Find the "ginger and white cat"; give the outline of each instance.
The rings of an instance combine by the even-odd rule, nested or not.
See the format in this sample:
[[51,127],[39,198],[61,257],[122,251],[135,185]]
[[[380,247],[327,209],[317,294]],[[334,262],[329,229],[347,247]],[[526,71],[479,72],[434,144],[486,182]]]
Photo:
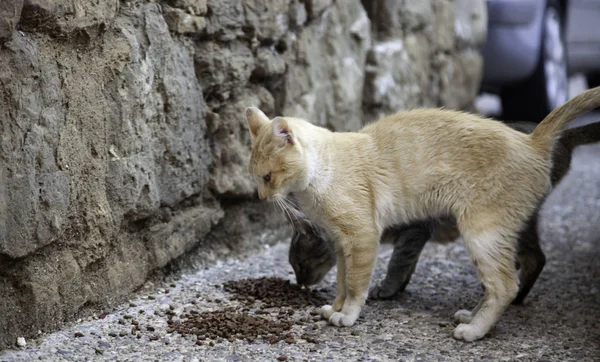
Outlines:
[[496,322],[507,306],[515,297],[519,286],[515,264],[518,234],[550,188],[551,157],[555,142],[565,124],[583,112],[600,106],[600,88],[594,88],[579,95],[555,110],[528,136],[501,123],[466,113],[435,109],[423,109],[397,113],[366,126],[358,132],[340,133],[330,131],[298,118],[277,117],[270,121],[258,108],[246,108],[246,116],[252,137],[252,152],[248,169],[257,182],[260,199],[281,200],[292,191],[307,216],[321,226],[335,243],[337,255],[337,294],[333,304],[321,308],[321,314],[335,326],[352,326],[357,319],[367,296],[379,241],[384,229],[399,224],[407,224],[412,221],[449,216],[454,218],[485,289],[485,295],[473,311],[459,310],[454,316],[462,322],[454,330],[454,338],[470,341],[482,338]]
[[[408,225],[397,225],[384,231],[380,243],[391,243],[394,247],[389,260],[385,277],[380,283],[372,287],[369,292],[369,299],[386,299],[394,297],[403,291],[410,281],[425,243],[430,239],[443,243],[455,241],[460,235],[453,220],[427,220],[414,222]],[[333,241],[329,240],[313,222],[307,218],[299,211],[291,220],[294,231],[291,240],[288,259],[295,273],[296,281],[299,285],[309,286],[319,283],[336,263],[336,255]],[[517,250],[519,277],[519,292],[511,304],[522,304],[544,268],[546,257],[540,246],[538,230],[538,213],[535,212],[520,233],[517,244]],[[562,132],[554,151],[552,161],[551,184],[555,187],[569,171],[573,152],[577,146],[600,142],[600,122],[567,129]],[[524,133],[531,133],[538,123],[520,122],[505,123],[510,127]]]

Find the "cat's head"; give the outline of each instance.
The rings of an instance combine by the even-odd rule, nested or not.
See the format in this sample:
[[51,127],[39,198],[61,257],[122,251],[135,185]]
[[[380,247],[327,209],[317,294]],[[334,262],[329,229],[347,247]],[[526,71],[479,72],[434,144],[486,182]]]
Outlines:
[[309,179],[309,167],[305,149],[300,141],[298,132],[302,127],[304,121],[292,118],[278,117],[271,120],[261,111],[254,107],[248,107],[245,113],[252,139],[252,151],[248,167],[250,173],[257,183],[259,198],[270,200],[284,197],[290,192],[304,191],[308,187]]
[[297,284],[307,286],[318,284],[333,267],[336,263],[336,256],[334,244],[326,238],[324,234],[320,231],[319,227],[306,218],[299,217],[294,223],[296,227],[293,234],[289,251],[289,261],[295,273]]

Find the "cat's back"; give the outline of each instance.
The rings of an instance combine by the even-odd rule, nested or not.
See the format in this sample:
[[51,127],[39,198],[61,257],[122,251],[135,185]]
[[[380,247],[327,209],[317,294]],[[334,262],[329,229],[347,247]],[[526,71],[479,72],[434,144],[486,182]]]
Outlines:
[[371,136],[378,151],[377,166],[390,170],[393,175],[405,175],[404,184],[426,184],[427,179],[456,178],[478,180],[487,180],[513,173],[515,177],[519,177],[531,171],[531,167],[536,167],[542,174],[544,169],[539,167],[541,160],[530,145],[530,141],[527,135],[514,130],[498,121],[484,118],[469,113],[438,109],[417,109],[391,115],[365,127],[360,131]]
[[438,109],[416,109],[396,113],[364,127],[360,132],[371,135],[381,150],[393,150],[395,145],[405,150],[409,147],[413,150],[420,149],[426,150],[430,153],[437,150],[447,155],[454,153],[462,154],[467,151],[471,157],[475,157],[479,154],[489,157],[491,152],[496,156],[500,156],[499,152],[517,148],[527,147],[529,143],[527,136],[495,120],[483,118],[473,114],[457,111]]

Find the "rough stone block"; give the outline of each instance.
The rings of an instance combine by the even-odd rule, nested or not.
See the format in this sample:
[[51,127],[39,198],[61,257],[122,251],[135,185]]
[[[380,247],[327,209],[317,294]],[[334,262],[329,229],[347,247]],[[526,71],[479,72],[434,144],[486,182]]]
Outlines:
[[21,16],[21,12],[23,5],[23,0],[3,0],[0,4],[0,44],[12,37],[13,30],[14,30]]
[[100,25],[110,23],[115,19],[119,10],[119,0],[107,0],[103,1],[89,0],[72,1],[70,0],[24,0],[24,2],[20,24],[25,28],[31,31],[45,31],[56,35],[63,34],[67,34],[77,30],[91,29]]
[[212,145],[212,152],[214,156],[214,166],[211,173],[211,189],[216,193],[239,197],[252,195],[255,189],[255,184],[248,172],[248,163],[250,155],[250,137],[245,118],[241,117],[246,107],[257,106],[267,114],[273,116],[274,102],[271,93],[262,87],[256,87],[245,91],[237,97],[237,102],[225,105],[214,117],[219,119],[213,122],[211,135],[213,140]]
[[375,44],[369,53],[364,92],[365,115],[366,121],[372,121],[392,113],[421,106],[425,96],[423,90],[428,88],[430,69],[430,51],[429,44],[424,35],[411,35],[402,40],[392,40]]
[[189,33],[197,33],[202,31],[206,26],[206,21],[204,17],[199,16],[191,15],[180,9],[165,7],[163,10],[165,20],[170,30],[180,34]]
[[247,84],[254,69],[255,65],[255,60],[250,48],[243,43],[238,41],[221,44],[212,41],[197,43],[195,54],[195,70],[198,81],[204,92],[209,98],[228,99],[232,91],[236,89],[240,89]]
[[194,15],[203,15],[207,13],[207,0],[167,0],[167,3],[172,6],[178,8],[183,9]]
[[455,28],[454,33],[459,47],[461,48],[469,46],[473,47],[484,42],[487,34],[487,15],[486,6],[484,2],[477,0],[457,0],[455,3],[455,11],[456,19],[454,23]]
[[301,0],[303,1],[305,5],[310,19],[313,19],[317,17],[322,14],[322,13],[326,8],[332,4],[332,0]]
[[332,6],[322,16],[313,22],[297,37],[292,37],[290,41],[290,50],[285,54],[288,65],[283,114],[292,116],[303,117],[317,124],[339,130],[357,130],[361,125],[362,86],[364,81],[364,70],[366,54],[371,44],[370,22],[365,11],[359,1],[353,0]]
[[250,28],[259,41],[269,41],[273,42],[279,39],[289,29],[289,12],[290,0],[244,0],[243,5],[244,9],[246,26]]

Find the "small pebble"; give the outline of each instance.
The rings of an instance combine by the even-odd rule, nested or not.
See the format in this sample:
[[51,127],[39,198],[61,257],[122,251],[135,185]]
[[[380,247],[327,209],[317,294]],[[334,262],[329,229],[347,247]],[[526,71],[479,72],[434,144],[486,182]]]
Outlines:
[[18,337],[16,343],[17,346],[20,347],[25,347],[27,343],[26,342],[25,338],[23,337]]
[[75,338],[79,338],[84,336],[84,334],[80,332],[75,332],[74,335]]

